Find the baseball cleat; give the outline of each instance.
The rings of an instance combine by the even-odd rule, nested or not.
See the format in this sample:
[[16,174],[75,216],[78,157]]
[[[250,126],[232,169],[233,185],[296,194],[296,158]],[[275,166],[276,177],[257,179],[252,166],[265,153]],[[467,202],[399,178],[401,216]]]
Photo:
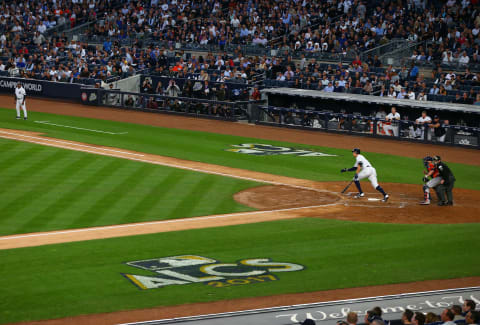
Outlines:
[[382,201],[385,202],[387,202],[389,198],[389,196],[390,195],[386,194],[383,199]]
[[447,204],[447,202],[443,202],[441,201],[436,204],[439,206],[446,206]]
[[363,193],[359,193],[354,196],[354,198],[360,198],[365,196],[366,195],[362,192]]
[[425,200],[427,201],[422,201],[418,204],[423,205],[430,205],[430,200]]
[[27,117],[24,117],[24,120],[27,120]]
[[453,202],[449,201],[444,205],[451,206],[453,206]]
[[19,116],[17,116],[16,119],[21,119],[21,117]]

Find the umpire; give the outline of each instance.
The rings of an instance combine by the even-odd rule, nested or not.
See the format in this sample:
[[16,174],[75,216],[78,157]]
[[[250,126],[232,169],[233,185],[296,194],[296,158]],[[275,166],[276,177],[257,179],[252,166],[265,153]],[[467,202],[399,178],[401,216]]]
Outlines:
[[[450,169],[446,164],[442,162],[440,156],[436,156],[433,158],[435,164],[439,171],[439,175],[442,179],[439,185],[435,188],[437,195],[439,199],[438,205],[441,206],[449,205],[453,205],[453,196],[452,191],[456,180],[453,174]],[[447,200],[445,200],[445,192],[447,197]]]

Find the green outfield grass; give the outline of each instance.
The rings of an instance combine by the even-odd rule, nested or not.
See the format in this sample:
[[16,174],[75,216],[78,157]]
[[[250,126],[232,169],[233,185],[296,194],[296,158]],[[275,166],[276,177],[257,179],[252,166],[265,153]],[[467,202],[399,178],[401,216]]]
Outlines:
[[[1,264],[0,271],[0,323],[43,319],[196,302],[202,302],[236,298],[383,284],[432,279],[461,277],[479,275],[480,260],[471,256],[480,249],[478,238],[480,224],[432,225],[411,225],[373,224],[316,219],[298,219],[284,221],[147,235],[26,248],[0,251]],[[270,258],[276,262],[300,263],[306,267],[303,271],[277,273],[277,281],[217,288],[200,283],[184,285],[174,285],[157,289],[139,290],[120,273],[152,275],[152,273],[128,266],[125,262],[185,254],[192,254],[212,258],[224,263],[234,263],[245,258]]]
[[259,183],[177,169],[127,160],[15,141],[0,139],[0,235],[62,229],[75,228],[208,215],[253,210],[234,201],[232,197],[234,193],[253,186],[258,186]]
[[[12,110],[0,109],[0,118],[1,126],[6,128],[31,130],[44,133],[48,136],[145,152],[197,161],[299,178],[323,181],[334,181],[351,179],[351,174],[340,174],[339,169],[352,166],[354,161],[349,150],[304,145],[203,132],[164,128],[135,124],[32,112],[29,121],[18,121],[12,118]],[[380,182],[391,182],[421,184],[423,166],[421,160],[397,156],[368,153],[368,148],[362,148],[370,162],[376,167],[378,176]],[[224,151],[232,146],[242,143],[258,143],[278,145],[318,151],[325,153],[340,155],[337,157],[323,157],[267,156],[253,156]],[[480,168],[476,166],[450,163],[457,179],[456,187],[480,190]],[[36,120],[48,121],[52,123],[111,132],[129,132],[126,134],[116,135],[104,134],[43,124],[35,123]],[[424,153],[431,155],[436,153]]]

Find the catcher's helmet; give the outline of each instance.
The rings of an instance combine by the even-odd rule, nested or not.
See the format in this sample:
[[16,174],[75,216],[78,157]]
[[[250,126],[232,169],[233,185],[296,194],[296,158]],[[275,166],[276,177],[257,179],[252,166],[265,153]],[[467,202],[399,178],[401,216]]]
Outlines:
[[433,161],[433,158],[431,156],[427,156],[423,158],[423,163],[426,168],[428,166],[428,162],[431,161]]
[[358,154],[362,153],[361,152],[359,148],[355,148],[351,151]]

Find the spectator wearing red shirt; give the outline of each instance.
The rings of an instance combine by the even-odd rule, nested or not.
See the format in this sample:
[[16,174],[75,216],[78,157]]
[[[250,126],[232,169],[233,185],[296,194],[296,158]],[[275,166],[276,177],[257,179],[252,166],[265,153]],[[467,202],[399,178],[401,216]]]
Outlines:
[[355,59],[352,63],[352,64],[360,66],[362,65],[362,61],[361,61],[359,56],[357,55]]

